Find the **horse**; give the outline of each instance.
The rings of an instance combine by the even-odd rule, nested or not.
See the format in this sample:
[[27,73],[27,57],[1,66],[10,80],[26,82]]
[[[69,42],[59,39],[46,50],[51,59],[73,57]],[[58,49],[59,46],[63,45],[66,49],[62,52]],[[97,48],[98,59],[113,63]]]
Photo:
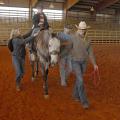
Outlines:
[[38,70],[38,62],[41,66],[41,69],[42,77],[44,81],[44,86],[43,84],[45,98],[47,98],[49,96],[48,93],[48,79],[49,67],[52,66],[52,67],[59,62],[58,61],[58,60],[60,52],[60,41],[56,36],[55,34],[50,34],[52,33],[48,30],[42,30],[41,32],[40,30],[37,36],[34,41],[34,45],[36,49],[36,54],[35,52],[30,55],[34,56],[30,58],[32,58],[32,76],[34,79],[34,64],[35,62]]

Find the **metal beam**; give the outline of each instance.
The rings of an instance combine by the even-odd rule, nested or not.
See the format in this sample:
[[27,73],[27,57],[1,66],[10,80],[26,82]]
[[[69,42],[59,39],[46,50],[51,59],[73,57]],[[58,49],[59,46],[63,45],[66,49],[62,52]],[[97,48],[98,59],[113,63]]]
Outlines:
[[119,1],[120,0],[102,0],[101,2],[96,5],[96,11],[99,11],[105,8],[110,6]]
[[85,8],[90,10],[90,7],[92,6],[87,5],[89,6],[80,5],[76,5],[73,7],[77,7],[78,9],[81,8]]
[[120,4],[116,4],[112,5],[112,6],[120,8]]
[[80,8],[75,6],[69,9],[72,11],[73,10],[84,11],[88,11],[89,12],[90,11],[88,7],[88,9],[86,8]]
[[[64,0],[41,0],[41,1],[45,2],[49,2],[60,3],[64,3],[66,1]],[[39,0],[39,1],[40,1],[40,0]]]
[[67,21],[67,17],[68,9],[69,9],[75,4],[80,1],[78,0],[67,0],[65,4],[63,4],[64,8],[64,19],[66,20],[65,23]]
[[85,3],[82,2],[77,4],[77,5],[81,5],[90,6],[94,6],[94,3],[87,3],[83,2]]
[[95,4],[99,3],[99,0],[79,0],[79,3],[83,2],[87,3],[91,3]]
[[65,7],[66,11],[67,10],[72,7],[72,6],[78,2],[80,1],[78,0],[67,0]]

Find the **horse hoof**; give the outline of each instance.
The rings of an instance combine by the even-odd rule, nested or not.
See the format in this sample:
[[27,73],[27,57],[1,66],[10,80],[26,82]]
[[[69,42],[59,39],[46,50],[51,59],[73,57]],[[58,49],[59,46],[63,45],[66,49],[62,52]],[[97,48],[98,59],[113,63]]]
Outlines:
[[35,78],[33,76],[31,80],[33,83],[35,80]]
[[39,76],[38,75],[37,71],[36,73],[35,71],[35,77]]
[[49,98],[49,95],[44,95],[44,98],[47,99]]
[[43,89],[45,89],[45,85],[43,85]]

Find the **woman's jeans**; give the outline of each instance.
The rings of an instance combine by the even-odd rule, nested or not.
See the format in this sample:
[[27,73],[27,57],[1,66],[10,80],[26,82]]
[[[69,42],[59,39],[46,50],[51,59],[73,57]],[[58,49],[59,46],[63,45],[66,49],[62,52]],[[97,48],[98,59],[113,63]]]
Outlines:
[[83,79],[83,73],[85,72],[87,63],[86,61],[76,61],[72,60],[72,68],[75,74],[76,79],[74,88],[73,93],[73,97],[75,97],[75,98],[80,100],[82,104],[84,104],[88,103],[87,97],[85,91]]
[[19,85],[21,80],[22,79],[24,74],[24,70],[25,58],[14,56],[12,56],[13,63],[15,68],[16,74],[16,85]]

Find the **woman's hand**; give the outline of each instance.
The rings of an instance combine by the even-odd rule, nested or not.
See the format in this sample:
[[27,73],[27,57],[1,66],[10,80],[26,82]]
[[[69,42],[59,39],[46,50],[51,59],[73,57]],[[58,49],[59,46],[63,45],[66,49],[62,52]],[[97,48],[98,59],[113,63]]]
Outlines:
[[43,24],[44,23],[39,23],[38,26],[42,26]]
[[39,32],[36,33],[35,32],[33,36],[36,37],[37,36]]
[[33,30],[34,26],[34,24],[32,27]]
[[98,70],[98,65],[94,65],[94,69],[95,71]]

